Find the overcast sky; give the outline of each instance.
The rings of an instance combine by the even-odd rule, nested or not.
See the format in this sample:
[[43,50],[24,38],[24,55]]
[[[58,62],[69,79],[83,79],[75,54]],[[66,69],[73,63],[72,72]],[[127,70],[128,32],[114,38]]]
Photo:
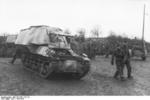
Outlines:
[[143,5],[145,2],[146,6],[146,13],[147,13],[145,17],[146,18],[145,23],[145,39],[150,42],[150,0],[0,0],[0,33],[7,32],[13,34],[17,32],[17,33],[22,29],[26,28],[33,25],[47,25],[57,27],[61,27],[59,28],[65,29],[67,28],[71,30],[72,33],[74,33],[80,28],[85,28],[87,32],[87,36],[88,35],[90,34],[90,30],[94,27],[98,27],[102,30],[102,34],[99,36],[107,36],[111,30],[119,34],[123,35],[124,33],[130,37],[134,37],[136,36],[141,38],[142,31],[143,11]]

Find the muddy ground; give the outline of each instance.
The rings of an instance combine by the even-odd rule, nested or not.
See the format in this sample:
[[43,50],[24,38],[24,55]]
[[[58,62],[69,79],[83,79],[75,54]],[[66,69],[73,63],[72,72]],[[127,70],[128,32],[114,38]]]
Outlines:
[[[51,80],[47,80],[43,79],[36,74],[22,68],[22,64],[21,64],[20,60],[17,60],[14,65],[7,63],[12,59],[8,58],[0,58],[0,95],[150,95],[150,58],[149,58],[145,61],[141,61],[137,59],[132,60],[131,64],[133,69],[133,73],[134,79],[130,80],[127,80],[123,82],[113,79],[113,75],[115,71],[115,66],[111,66],[110,63],[110,58],[98,57],[96,59],[91,61],[92,66],[91,69],[90,73],[81,80],[76,81],[74,80],[66,80],[61,79]],[[125,76],[126,74],[126,69],[125,71]]]

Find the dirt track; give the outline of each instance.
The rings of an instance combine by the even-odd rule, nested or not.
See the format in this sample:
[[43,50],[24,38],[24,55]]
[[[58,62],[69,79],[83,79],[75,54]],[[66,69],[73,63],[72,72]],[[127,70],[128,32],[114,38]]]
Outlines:
[[77,81],[73,80],[62,80],[64,79],[56,80],[46,80],[41,78],[35,74],[22,68],[22,64],[19,60],[13,65],[12,65],[6,62],[10,61],[10,58],[0,58],[0,95],[150,95],[150,58],[148,58],[146,62],[135,60],[132,61],[133,73],[134,79],[132,80],[127,80],[123,82],[118,81],[112,78],[113,75],[115,70],[115,66],[111,66],[110,63],[110,59],[107,59],[103,57],[98,57],[90,63],[92,63],[92,65],[91,72],[85,77],[81,80]]

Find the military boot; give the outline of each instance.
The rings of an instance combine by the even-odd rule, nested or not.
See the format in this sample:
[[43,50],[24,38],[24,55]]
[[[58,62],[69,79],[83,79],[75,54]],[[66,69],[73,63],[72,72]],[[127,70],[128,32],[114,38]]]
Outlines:
[[125,81],[126,80],[125,77],[121,76],[120,79],[121,81]]

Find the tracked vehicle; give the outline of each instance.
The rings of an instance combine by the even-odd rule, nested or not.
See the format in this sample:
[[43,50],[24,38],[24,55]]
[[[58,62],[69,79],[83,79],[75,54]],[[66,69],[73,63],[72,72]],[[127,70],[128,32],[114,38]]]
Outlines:
[[147,56],[147,51],[146,47],[141,47],[143,46],[134,45],[136,46],[133,46],[132,52],[132,56],[135,57],[140,57],[144,62],[146,60]]
[[57,73],[63,73],[69,75],[71,78],[76,79],[80,79],[86,75],[89,72],[90,68],[90,61],[88,57],[85,54],[81,55],[77,55],[70,47],[69,43],[70,41],[68,37],[71,37],[67,35],[64,35],[62,30],[60,28],[45,26],[41,25],[43,26],[32,26],[26,29],[21,30],[15,42],[15,43],[17,46],[18,50],[22,51],[21,52],[20,57],[23,64],[25,68],[37,73],[42,77],[44,78],[48,78]]

